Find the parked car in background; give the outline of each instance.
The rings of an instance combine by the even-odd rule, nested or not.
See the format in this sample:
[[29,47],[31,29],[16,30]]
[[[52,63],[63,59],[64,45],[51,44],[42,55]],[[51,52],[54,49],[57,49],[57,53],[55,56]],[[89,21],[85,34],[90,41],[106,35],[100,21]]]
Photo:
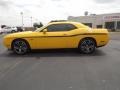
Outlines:
[[24,28],[20,27],[12,27],[6,26],[2,28],[0,28],[0,34],[5,33],[11,33],[20,32],[24,31]]
[[20,32],[24,31],[25,30],[21,27],[17,27],[17,31]]
[[2,29],[0,26],[0,28],[0,34],[3,34],[1,33]]
[[5,26],[7,27],[1,28],[0,33],[12,33],[17,32],[17,28],[15,27],[11,27]]

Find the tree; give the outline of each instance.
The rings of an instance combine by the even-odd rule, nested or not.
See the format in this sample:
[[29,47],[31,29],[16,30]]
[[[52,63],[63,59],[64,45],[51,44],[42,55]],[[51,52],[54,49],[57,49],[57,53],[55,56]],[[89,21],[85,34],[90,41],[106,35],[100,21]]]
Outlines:
[[40,25],[38,26],[42,27],[43,25],[40,21]]
[[39,24],[35,23],[33,25],[34,28],[38,27],[38,25]]
[[42,22],[38,23],[34,23],[33,26],[35,28],[39,28],[43,26]]
[[1,25],[1,29],[2,28],[6,27],[6,25]]

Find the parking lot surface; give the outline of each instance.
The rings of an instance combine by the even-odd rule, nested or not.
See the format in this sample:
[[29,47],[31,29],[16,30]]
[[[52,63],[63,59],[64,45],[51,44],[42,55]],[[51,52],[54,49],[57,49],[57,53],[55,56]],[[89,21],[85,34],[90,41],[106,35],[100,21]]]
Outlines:
[[25,55],[22,56],[16,55],[10,51],[7,50],[2,44],[2,36],[0,36],[0,90],[120,90],[120,33],[111,33],[110,35],[110,39],[111,39],[108,45],[104,47],[100,48],[97,49],[93,54],[87,55],[81,54],[77,52],[75,51],[77,50],[52,50],[34,51]]

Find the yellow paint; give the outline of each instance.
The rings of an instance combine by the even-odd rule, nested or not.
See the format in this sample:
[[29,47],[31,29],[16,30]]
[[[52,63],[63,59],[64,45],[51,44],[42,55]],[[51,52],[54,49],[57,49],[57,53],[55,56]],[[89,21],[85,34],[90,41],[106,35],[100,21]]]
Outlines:
[[[105,29],[92,29],[80,23],[74,22],[53,22],[55,23],[50,23],[44,27],[41,28],[33,32],[32,31],[22,32],[11,34],[7,34],[9,35],[4,36],[4,44],[7,48],[11,49],[11,45],[13,41],[13,40],[18,39],[22,39],[26,40],[29,44],[32,50],[33,49],[46,49],[63,48],[77,48],[81,39],[88,37],[94,38],[96,40],[97,46],[103,46],[107,44],[109,40],[109,35],[107,30]],[[46,28],[44,32],[44,28],[52,24],[59,24],[62,23],[69,23],[74,25],[78,28],[70,31],[54,32],[47,32],[47,30]]]

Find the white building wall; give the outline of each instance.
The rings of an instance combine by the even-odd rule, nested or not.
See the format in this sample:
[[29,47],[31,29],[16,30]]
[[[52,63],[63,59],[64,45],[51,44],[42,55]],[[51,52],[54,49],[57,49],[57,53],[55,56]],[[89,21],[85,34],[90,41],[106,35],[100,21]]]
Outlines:
[[[76,17],[70,16],[69,15],[68,20],[73,21],[84,23],[92,23],[92,28],[96,28],[97,25],[103,25],[103,29],[106,21],[107,22],[115,21],[113,22],[120,21],[120,13],[112,13],[110,14],[103,14],[97,15],[83,16]],[[115,26],[116,26],[116,25],[115,24]]]

